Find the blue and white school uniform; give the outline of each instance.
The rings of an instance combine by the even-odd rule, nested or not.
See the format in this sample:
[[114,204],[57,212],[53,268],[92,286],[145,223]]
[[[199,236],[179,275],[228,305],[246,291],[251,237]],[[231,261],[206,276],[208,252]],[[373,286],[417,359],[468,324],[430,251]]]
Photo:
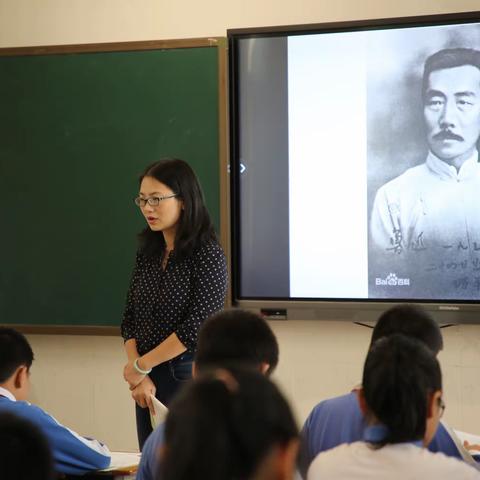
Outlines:
[[111,459],[110,452],[106,446],[95,440],[83,437],[59,423],[56,419],[48,414],[40,408],[25,401],[17,401],[12,393],[0,386],[0,412],[8,412],[30,421],[38,427],[47,439],[53,455],[55,469],[58,473],[80,475],[91,471],[108,467]]

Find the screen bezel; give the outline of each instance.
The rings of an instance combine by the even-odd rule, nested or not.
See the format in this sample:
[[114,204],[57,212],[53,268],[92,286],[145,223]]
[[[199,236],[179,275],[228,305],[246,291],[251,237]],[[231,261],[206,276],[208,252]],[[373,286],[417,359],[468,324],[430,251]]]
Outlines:
[[296,25],[289,25],[231,29],[227,30],[229,53],[229,98],[230,174],[231,279],[232,304],[239,307],[257,309],[281,309],[289,312],[287,318],[328,318],[332,318],[332,311],[344,312],[339,316],[351,319],[352,313],[361,311],[370,312],[373,316],[395,304],[408,302],[422,305],[429,310],[439,311],[447,316],[445,322],[458,323],[477,323],[476,317],[468,314],[457,315],[463,312],[478,312],[479,302],[474,300],[467,300],[459,302],[448,300],[423,300],[403,298],[390,299],[326,298],[248,297],[240,295],[241,257],[240,244],[240,202],[239,179],[240,175],[239,140],[239,114],[238,65],[239,61],[238,46],[239,40],[244,39],[328,33],[353,32],[381,29],[389,29],[457,24],[464,24],[480,22],[480,11],[471,11],[458,13],[334,22]]

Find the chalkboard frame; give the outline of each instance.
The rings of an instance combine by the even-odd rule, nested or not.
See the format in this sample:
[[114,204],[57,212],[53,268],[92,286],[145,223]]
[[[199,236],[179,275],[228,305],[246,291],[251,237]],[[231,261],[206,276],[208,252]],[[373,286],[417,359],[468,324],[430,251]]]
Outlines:
[[[0,48],[0,57],[15,56],[52,55],[74,53],[97,53],[124,52],[208,47],[217,49],[218,59],[218,122],[219,130],[218,135],[219,181],[220,242],[229,258],[229,199],[228,168],[228,143],[227,74],[227,50],[226,37],[207,37],[203,38],[173,39],[126,42],[118,42],[21,47]],[[70,325],[42,325],[4,324],[27,334],[70,335],[118,336],[120,332],[118,326]]]

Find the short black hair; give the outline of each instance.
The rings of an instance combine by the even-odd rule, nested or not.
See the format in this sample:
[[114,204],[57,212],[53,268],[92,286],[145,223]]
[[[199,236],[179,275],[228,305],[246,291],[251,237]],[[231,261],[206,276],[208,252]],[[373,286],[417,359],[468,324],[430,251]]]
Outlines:
[[372,332],[371,345],[380,338],[395,334],[401,334],[422,341],[436,356],[443,347],[443,340],[439,325],[424,309],[418,306],[407,304],[402,304],[389,309],[382,314],[378,320]]
[[[144,177],[151,177],[169,187],[183,202],[183,208],[176,233],[174,248],[175,257],[179,260],[184,260],[205,243],[218,240],[206,205],[203,193],[197,177],[189,164],[183,160],[174,158],[167,158],[158,161],[148,166],[139,178],[140,184]],[[164,251],[165,243],[162,232],[156,232],[147,227],[139,235],[140,246],[141,252],[149,256],[159,255]]]
[[0,412],[0,460],[1,476],[2,480],[52,480],[54,477],[53,462],[50,447],[46,439],[37,426],[27,420],[9,412]]
[[433,352],[422,342],[414,338],[399,334],[395,334],[380,339],[374,343],[367,356],[364,366],[362,383],[365,400],[369,411],[380,422],[387,427],[387,436],[376,444],[380,446],[390,443],[399,443],[416,441],[424,438],[426,427],[429,395],[442,389],[442,378],[439,364]]
[[34,358],[33,352],[25,336],[19,332],[9,327],[0,327],[0,383],[3,383],[8,380],[18,367],[25,366],[29,369],[30,368]]
[[277,387],[266,377],[255,371],[238,369],[222,369],[202,374],[180,391],[171,404],[165,425],[165,445],[157,478],[164,480],[204,480],[247,479],[252,477],[272,449],[277,446],[284,447],[298,437],[298,428],[289,405]]
[[199,331],[195,361],[196,367],[200,370],[210,367],[225,367],[239,365],[246,366],[258,369],[264,362],[270,366],[267,373],[271,373],[278,364],[279,348],[275,335],[266,321],[258,315],[252,312],[240,309],[231,309],[217,313],[205,321]]
[[480,51],[469,48],[454,48],[450,49],[445,49],[438,51],[427,58],[425,62],[422,85],[422,91],[424,96],[428,88],[429,76],[433,71],[458,67],[466,65],[470,65],[480,69]]

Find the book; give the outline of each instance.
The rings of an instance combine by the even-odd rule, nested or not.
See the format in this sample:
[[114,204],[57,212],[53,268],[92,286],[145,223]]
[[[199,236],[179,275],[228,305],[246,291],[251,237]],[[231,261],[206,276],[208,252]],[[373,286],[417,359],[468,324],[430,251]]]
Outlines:
[[453,430],[461,442],[463,448],[464,441],[467,441],[471,445],[475,447],[467,450],[474,459],[478,462],[480,462],[480,436],[465,432],[458,430]]
[[453,441],[464,461],[474,466],[478,466],[476,460],[470,451],[466,449],[463,445],[463,439],[458,435],[464,432],[457,431],[448,426],[446,423],[442,422],[442,424],[447,431]]

